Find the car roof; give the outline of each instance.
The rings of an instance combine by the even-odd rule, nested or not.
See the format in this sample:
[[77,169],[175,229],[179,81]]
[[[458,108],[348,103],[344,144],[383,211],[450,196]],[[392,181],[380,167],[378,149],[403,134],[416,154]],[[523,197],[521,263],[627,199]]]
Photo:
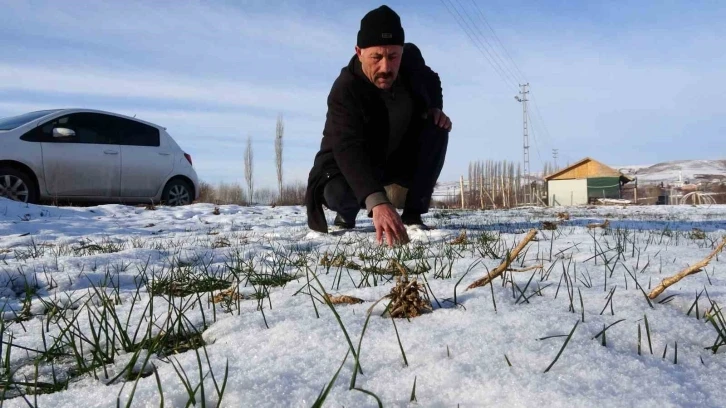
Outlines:
[[95,113],[104,114],[108,115],[115,116],[138,122],[161,129],[166,130],[166,128],[157,124],[150,122],[134,117],[129,117],[129,116],[113,112],[100,110],[96,109],[82,108],[62,108],[48,114],[51,115],[58,116],[60,115],[74,113]]

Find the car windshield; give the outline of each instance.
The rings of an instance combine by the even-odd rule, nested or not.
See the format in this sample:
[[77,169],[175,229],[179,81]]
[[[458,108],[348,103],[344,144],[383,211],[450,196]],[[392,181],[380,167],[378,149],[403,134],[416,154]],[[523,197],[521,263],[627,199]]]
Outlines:
[[31,112],[16,116],[0,118],[0,131],[5,131],[14,129],[23,125],[27,123],[35,120],[59,110],[43,110]]

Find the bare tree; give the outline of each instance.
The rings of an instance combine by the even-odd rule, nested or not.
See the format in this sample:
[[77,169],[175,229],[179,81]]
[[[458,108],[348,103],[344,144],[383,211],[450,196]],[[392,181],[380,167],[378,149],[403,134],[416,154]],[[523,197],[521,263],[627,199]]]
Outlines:
[[277,121],[276,125],[275,148],[275,160],[277,172],[277,177],[279,189],[279,199],[283,201],[283,171],[282,167],[283,161],[283,143],[284,125],[282,115],[279,115]]
[[251,136],[248,136],[246,148],[244,156],[244,165],[245,179],[247,184],[250,204],[252,203],[254,191],[253,184],[253,152],[252,145]]

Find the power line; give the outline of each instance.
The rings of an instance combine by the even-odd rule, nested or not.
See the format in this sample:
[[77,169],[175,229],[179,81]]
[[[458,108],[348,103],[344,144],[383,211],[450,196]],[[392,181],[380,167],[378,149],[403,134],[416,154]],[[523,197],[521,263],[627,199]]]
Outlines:
[[[529,174],[529,148],[528,135],[531,130],[534,142],[534,147],[540,162],[544,162],[541,155],[537,136],[540,132],[545,139],[544,143],[549,145],[550,135],[537,104],[534,95],[527,88],[529,84],[524,74],[490,24],[475,0],[469,0],[475,12],[470,13],[460,0],[440,0],[473,44],[501,79],[507,86],[522,87],[522,91],[518,92],[524,97],[518,101],[523,102],[524,112],[523,116],[524,136],[524,173]],[[530,94],[535,110],[535,116],[530,115],[526,107],[528,99],[526,94]],[[492,41],[490,41],[480,27],[482,22],[491,33]],[[501,48],[502,53],[497,51],[497,45]]]
[[538,120],[541,125],[548,140],[550,139],[550,134],[545,124],[541,114],[538,107],[535,96],[533,95],[532,97],[532,101],[535,108],[535,112],[538,118]]
[[[513,84],[510,79],[500,71],[500,68],[487,56],[488,52],[480,41],[475,40],[476,34],[469,27],[469,25],[455,6],[451,2],[451,0],[441,0],[441,1],[460,27],[472,42],[477,49],[492,67],[506,85],[512,87],[513,89],[517,89],[516,80]],[[452,8],[446,3],[448,1]],[[453,7],[454,12],[451,11]]]
[[519,83],[524,83],[518,79],[516,74],[512,70],[505,62],[501,56],[497,52],[496,48],[491,44],[484,33],[479,29],[479,25],[474,22],[466,8],[461,4],[460,0],[455,0],[473,26],[479,34],[483,40],[489,47],[491,49],[491,53],[487,51],[494,61],[502,71],[507,73],[510,76],[514,83],[521,82]]
[[[471,3],[476,10],[479,20],[484,23],[491,33],[494,39],[499,45],[508,59],[508,60],[522,79],[522,83],[529,83],[525,75],[512,57],[507,48],[502,42],[494,29],[489,23],[478,4],[475,0],[470,0]],[[541,127],[542,134],[545,138],[544,142],[548,145],[551,137],[537,104],[535,93],[530,90],[532,103],[534,106],[537,121]],[[478,30],[481,35],[482,34],[480,30]],[[487,44],[491,45],[487,40]],[[512,70],[510,68],[510,75]]]
[[522,82],[529,82],[525,76],[509,53],[507,49],[501,41],[494,30],[491,26],[476,2],[474,0],[470,0],[476,9],[481,22],[482,20],[492,33],[495,39],[511,62],[515,69],[519,74],[521,76]]
[[[545,148],[551,144],[544,139],[545,135],[545,129],[541,126],[541,122],[537,118],[537,116],[531,115],[529,117],[532,124],[533,133],[535,136],[535,146],[537,150],[538,156],[540,147],[536,135],[541,135],[540,140],[542,140],[543,148]],[[542,160],[541,156],[538,157]]]
[[[535,131],[536,127],[532,125],[531,130],[535,146],[535,150],[540,161],[541,162],[543,162],[538,145],[537,136],[535,135],[539,132]],[[528,117],[530,121],[534,125],[534,121],[532,121],[531,117],[528,111]]]

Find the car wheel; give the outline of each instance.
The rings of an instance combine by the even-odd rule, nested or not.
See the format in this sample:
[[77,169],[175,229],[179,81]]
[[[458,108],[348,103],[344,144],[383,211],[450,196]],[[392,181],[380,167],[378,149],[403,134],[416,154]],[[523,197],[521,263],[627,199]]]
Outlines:
[[179,179],[174,179],[167,184],[162,194],[162,203],[169,206],[189,205],[192,201],[192,191],[188,184],[184,181]]
[[0,170],[0,197],[4,197],[16,201],[27,203],[37,203],[38,197],[37,186],[33,179],[29,175],[22,171],[7,167],[2,167]]

